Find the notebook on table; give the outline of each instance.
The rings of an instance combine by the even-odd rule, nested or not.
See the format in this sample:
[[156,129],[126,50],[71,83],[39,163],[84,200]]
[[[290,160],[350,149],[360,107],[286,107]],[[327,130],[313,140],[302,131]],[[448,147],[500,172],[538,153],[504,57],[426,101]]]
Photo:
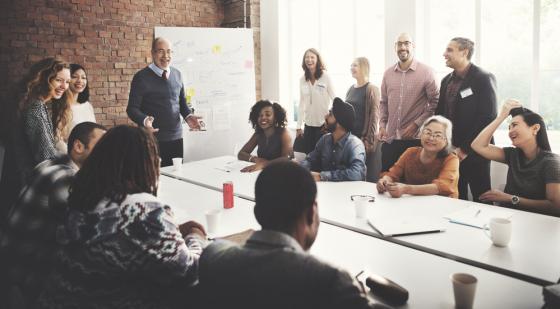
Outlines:
[[378,233],[385,237],[393,237],[414,235],[423,234],[443,232],[445,231],[444,224],[441,219],[437,218],[421,217],[382,217],[369,215],[368,218],[368,224]]

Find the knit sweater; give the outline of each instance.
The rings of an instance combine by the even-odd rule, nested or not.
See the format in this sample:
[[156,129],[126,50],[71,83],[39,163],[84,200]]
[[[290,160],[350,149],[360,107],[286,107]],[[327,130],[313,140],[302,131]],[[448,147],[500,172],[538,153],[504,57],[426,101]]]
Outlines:
[[191,286],[198,280],[198,263],[205,241],[193,234],[183,238],[174,220],[170,207],[162,203],[153,195],[146,193],[129,194],[121,204],[102,200],[93,211],[85,212],[71,210],[66,226],[66,232],[59,239],[69,243],[61,252],[59,258],[60,264],[48,280],[46,289],[39,300],[39,308],[167,308],[183,303],[187,303],[186,294]]
[[127,109],[128,116],[136,123],[140,126],[144,126],[144,119],[148,116],[154,116],[153,128],[159,128],[155,135],[159,141],[172,141],[182,138],[181,115],[183,118],[189,115],[191,111],[187,105],[184,88],[180,71],[172,67],[170,70],[168,79],[166,80],[159,76],[150,68],[146,67],[135,74],[132,81]]

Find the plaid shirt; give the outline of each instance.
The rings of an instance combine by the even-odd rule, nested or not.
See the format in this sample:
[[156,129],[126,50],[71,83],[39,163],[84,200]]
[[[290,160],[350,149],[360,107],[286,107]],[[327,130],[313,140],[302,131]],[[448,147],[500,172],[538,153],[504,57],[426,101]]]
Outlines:
[[11,209],[6,224],[6,229],[0,237],[0,251],[2,258],[2,265],[6,266],[7,274],[13,284],[19,285],[24,291],[26,298],[34,298],[40,290],[43,282],[54,262],[54,256],[59,246],[56,241],[56,233],[58,226],[64,223],[67,211],[68,190],[74,175],[77,171],[77,167],[68,156],[62,156],[51,160],[47,160],[41,163],[34,169],[29,182],[22,191],[18,199]]
[[413,58],[412,65],[405,71],[401,70],[398,63],[385,71],[381,87],[380,114],[380,128],[385,128],[387,135],[387,142],[391,143],[393,139],[402,140],[401,134],[410,124],[415,123],[419,129],[424,121],[428,118],[433,115],[438,103],[439,97],[439,91],[438,86],[435,81],[435,76],[431,68]]

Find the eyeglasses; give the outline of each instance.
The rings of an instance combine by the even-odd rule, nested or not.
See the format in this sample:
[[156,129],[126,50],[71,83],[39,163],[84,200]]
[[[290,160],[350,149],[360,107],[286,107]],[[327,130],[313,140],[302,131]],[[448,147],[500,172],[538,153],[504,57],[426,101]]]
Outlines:
[[369,202],[375,202],[375,198],[374,196],[366,195],[351,195],[350,198],[353,202],[356,199],[360,199],[367,200]]
[[159,49],[155,51],[157,54],[161,56],[162,55],[172,55],[174,51],[170,50]]
[[422,135],[429,139],[429,138],[433,138],[433,140],[438,141],[444,140],[445,138],[445,136],[443,134],[439,133],[433,133],[429,130],[426,129],[422,131]]
[[404,46],[409,47],[413,44],[412,43],[411,41],[398,41],[394,44],[399,47]]

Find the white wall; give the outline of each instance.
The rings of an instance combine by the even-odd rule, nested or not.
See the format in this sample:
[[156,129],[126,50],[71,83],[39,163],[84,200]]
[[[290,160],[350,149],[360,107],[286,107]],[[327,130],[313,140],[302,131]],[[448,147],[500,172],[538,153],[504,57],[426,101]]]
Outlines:
[[261,80],[262,98],[280,102],[280,83],[279,79],[280,73],[279,36],[280,35],[279,26],[279,0],[261,0],[260,7],[261,55]]

